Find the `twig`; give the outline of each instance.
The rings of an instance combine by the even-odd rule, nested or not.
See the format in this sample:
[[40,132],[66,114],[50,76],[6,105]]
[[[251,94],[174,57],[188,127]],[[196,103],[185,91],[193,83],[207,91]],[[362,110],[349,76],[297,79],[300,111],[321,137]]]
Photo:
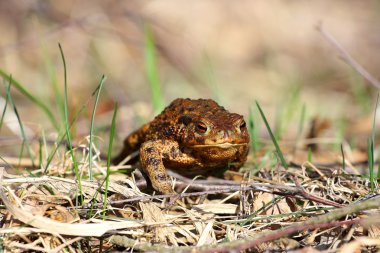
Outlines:
[[320,228],[325,228],[344,225],[358,224],[359,223],[365,222],[365,219],[358,219],[343,221],[336,221],[339,219],[347,215],[360,212],[360,211],[377,208],[380,206],[380,198],[376,198],[353,204],[340,209],[335,210],[329,213],[315,217],[304,222],[289,226],[282,229],[262,234],[252,240],[241,240],[235,241],[228,243],[223,243],[213,248],[207,248],[206,250],[192,251],[193,252],[205,253],[222,252],[237,252],[252,248],[262,243],[278,239],[285,236],[298,232],[305,230]]
[[[205,195],[216,194],[227,193],[235,191],[243,191],[258,190],[258,188],[254,186],[243,187],[239,187],[229,186],[228,188],[224,187],[218,187],[220,188],[215,187],[214,189],[200,192],[185,193],[179,194],[172,194],[154,195],[150,195],[138,196],[122,200],[114,201],[107,202],[111,205],[115,205],[115,206],[131,202],[147,201],[147,200],[163,198],[168,198],[177,197],[181,198],[186,197],[201,196]],[[94,206],[98,206],[102,205],[102,203],[98,203]],[[268,190],[260,189],[262,191],[268,192]]]
[[28,244],[19,243],[15,241],[13,241],[9,244],[9,248],[12,249],[13,247],[13,249],[17,248],[25,250],[29,250],[37,252],[49,252],[49,250],[38,246],[32,246]]
[[335,207],[340,208],[344,207],[344,205],[325,199],[317,197],[306,192],[299,182],[297,178],[295,177],[294,176],[294,181],[296,185],[301,196],[305,197],[304,198],[309,200],[315,202]]
[[[114,201],[109,201],[109,204],[112,205],[117,206],[132,202],[145,201],[153,199],[178,197],[181,198],[188,197],[201,196],[213,194],[229,193],[230,192],[239,191],[243,192],[250,191],[259,191],[266,192],[278,195],[303,199],[307,199],[314,202],[340,208],[344,206],[335,202],[319,198],[297,188],[293,187],[284,186],[276,185],[270,185],[258,183],[253,183],[244,187],[236,185],[223,186],[217,185],[209,185],[207,190],[198,192],[184,193],[176,195],[171,194],[157,195],[150,195],[138,196],[122,200]],[[94,206],[101,206],[103,203],[98,203]],[[277,191],[279,190],[283,190],[285,192]]]
[[371,84],[377,88],[380,89],[380,82],[361,66],[338,42],[330,33],[323,29],[322,24],[318,24],[315,29],[320,32],[323,37],[336,49],[338,50],[339,54],[343,61],[344,61],[349,65]]
[[152,245],[151,243],[147,242],[142,242],[138,243],[136,240],[128,238],[128,237],[120,235],[114,235],[109,238],[109,242],[113,244],[127,248],[132,248],[135,250],[145,252],[179,252],[190,251],[194,248],[190,246],[187,246],[175,247],[162,244],[158,244]]
[[70,240],[65,242],[59,246],[58,246],[55,248],[51,250],[50,249],[50,253],[57,253],[59,252],[66,247],[84,238],[82,237],[76,237]]

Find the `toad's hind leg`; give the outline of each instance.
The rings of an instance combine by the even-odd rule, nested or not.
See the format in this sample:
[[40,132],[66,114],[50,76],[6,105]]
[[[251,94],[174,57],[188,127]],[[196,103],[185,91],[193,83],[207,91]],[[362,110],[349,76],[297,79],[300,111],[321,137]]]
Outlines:
[[167,174],[166,169],[164,166],[164,160],[173,160],[180,161],[183,165],[196,163],[195,162],[194,158],[182,153],[179,149],[179,146],[177,142],[169,140],[156,140],[154,141],[149,141],[145,142],[141,145],[140,152],[140,159],[143,171],[146,173],[150,180],[154,189],[164,194],[175,193],[172,186],[170,179]]
[[164,141],[149,141],[142,144],[140,150],[140,159],[143,170],[150,180],[154,189],[160,192],[165,194],[174,193],[171,182],[168,176],[162,160],[163,153],[166,149]]

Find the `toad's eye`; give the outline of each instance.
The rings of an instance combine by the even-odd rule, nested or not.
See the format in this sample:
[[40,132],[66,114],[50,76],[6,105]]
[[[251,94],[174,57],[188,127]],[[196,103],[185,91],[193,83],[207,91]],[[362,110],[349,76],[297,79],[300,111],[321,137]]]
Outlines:
[[197,121],[196,129],[198,133],[203,134],[207,133],[208,127],[203,121],[199,121],[198,123]]
[[242,130],[246,128],[246,122],[243,120],[242,120],[239,127],[241,131]]

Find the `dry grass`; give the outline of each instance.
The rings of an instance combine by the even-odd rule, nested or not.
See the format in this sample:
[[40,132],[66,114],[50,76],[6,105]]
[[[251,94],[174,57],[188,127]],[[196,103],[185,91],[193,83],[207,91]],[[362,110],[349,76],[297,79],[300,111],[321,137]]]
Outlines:
[[[93,182],[82,180],[84,203],[78,204],[78,188],[72,167],[70,154],[61,148],[47,172],[47,176],[42,176],[42,170],[30,170],[29,173],[11,174],[2,169],[2,185],[0,196],[5,207],[2,211],[2,226],[1,231],[4,249],[10,252],[38,251],[49,252],[104,252],[108,250],[149,251],[210,251],[241,250],[249,248],[259,252],[266,249],[279,250],[305,248],[314,248],[334,252],[346,250],[373,249],[380,247],[379,232],[379,209],[369,210],[380,205],[380,199],[376,197],[366,200],[370,195],[368,179],[352,174],[345,170],[338,164],[326,168],[307,163],[297,166],[291,166],[287,171],[282,166],[261,168],[256,176],[250,176],[249,173],[225,172],[225,179],[187,179],[171,172],[176,184],[177,192],[182,191],[181,197],[186,206],[170,205],[167,200],[169,196],[161,195],[154,196],[147,194],[146,183],[137,170],[131,175],[116,172],[123,167],[113,167],[108,192],[107,211],[102,210],[105,190],[103,183],[106,168],[102,166],[105,162],[100,160],[97,152],[93,159],[94,175],[98,175]],[[88,149],[76,148],[82,179],[88,175]],[[255,165],[248,162],[244,169],[249,170]]]
[[[42,112],[13,89],[12,94],[20,111],[33,157],[41,157],[40,161],[22,157],[20,124],[12,113],[6,115],[0,138],[0,173],[0,252],[52,252],[177,251],[209,252],[266,251],[339,252],[380,251],[379,184],[375,179],[373,193],[368,177],[367,153],[363,143],[380,124],[373,124],[372,104],[376,90],[364,87],[362,77],[378,88],[378,82],[370,73],[376,73],[378,57],[377,11],[378,3],[374,1],[347,4],[329,1],[307,2],[245,1],[237,5],[228,1],[203,1],[127,1],[116,5],[104,0],[78,4],[74,1],[44,3],[40,1],[0,4],[2,34],[0,67],[10,73],[51,109],[58,119],[60,110],[57,99],[61,89],[58,78],[63,75],[56,46],[59,41],[67,50],[70,89],[69,114],[91,107],[86,101],[102,73],[107,73],[110,79],[101,112],[97,116],[98,134],[108,133],[110,110],[115,100],[121,104],[118,132],[122,137],[151,116],[151,108],[146,103],[151,97],[144,75],[144,23],[151,23],[159,51],[158,58],[163,93],[167,101],[180,96],[197,97],[213,97],[231,110],[244,114],[255,99],[272,108],[268,114],[271,122],[279,121],[276,130],[283,128],[280,146],[289,165],[288,170],[281,166],[259,125],[254,141],[260,144],[241,172],[226,171],[223,178],[184,178],[174,172],[169,173],[185,206],[168,203],[171,196],[154,194],[138,169],[138,165],[112,166],[108,187],[104,183],[107,173],[106,162],[95,147],[89,165],[89,140],[77,145],[79,139],[88,134],[89,116],[81,116],[71,129],[76,147],[74,151],[79,174],[74,173],[73,157],[52,133]],[[307,109],[306,122],[312,122],[310,128],[318,125],[316,132],[305,137],[304,131],[299,131],[297,139],[294,115],[300,113],[301,101]],[[320,21],[340,40],[338,44],[319,26],[320,34],[313,28]],[[336,54],[362,76],[357,77],[342,66],[342,62],[334,61]],[[48,153],[60,147],[47,167]],[[6,98],[4,91],[0,98],[0,109]],[[336,147],[341,145],[345,161]],[[309,160],[307,147],[314,150]],[[372,142],[372,155],[378,154]],[[89,181],[91,166],[94,179]],[[100,141],[99,150],[106,150]],[[51,140],[41,144],[38,139]],[[275,113],[274,107],[283,107]],[[133,173],[123,173],[135,169]]]

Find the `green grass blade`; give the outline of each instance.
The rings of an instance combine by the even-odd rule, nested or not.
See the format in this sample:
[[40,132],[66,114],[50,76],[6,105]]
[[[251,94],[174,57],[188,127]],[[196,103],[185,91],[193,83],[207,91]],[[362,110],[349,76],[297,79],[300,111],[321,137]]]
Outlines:
[[69,151],[72,159],[77,182],[78,182],[79,193],[80,199],[80,203],[83,204],[82,186],[81,181],[81,177],[79,171],[78,165],[76,159],[73,149],[71,137],[69,123],[68,110],[68,106],[67,85],[67,70],[66,63],[64,55],[63,50],[60,44],[58,44],[63,64],[64,72],[64,104],[65,124],[66,136],[68,143],[69,147]]
[[15,171],[19,170],[17,169],[19,168],[16,168],[11,164],[6,161],[5,158],[3,158],[0,154],[0,159],[4,165],[5,165],[11,169]]
[[111,127],[109,141],[108,149],[107,162],[107,172],[105,180],[105,190],[103,206],[103,212],[104,216],[106,214],[107,204],[108,193],[109,183],[110,168],[111,164],[112,152],[113,142],[115,134],[116,124],[116,116],[118,107],[117,103],[115,103],[114,110],[113,114]]
[[22,158],[25,145],[25,141],[23,140],[21,144],[20,150],[18,158],[17,171],[18,175],[20,173],[19,168],[20,168],[21,160]]
[[[51,154],[46,157],[48,157],[45,168],[44,172],[45,174],[56,153],[59,147],[62,143],[63,141],[66,137],[66,131],[64,128],[64,130],[60,132],[57,138],[56,144],[57,144],[55,148],[49,153]],[[90,100],[89,98],[88,101],[83,105],[82,106],[74,116],[74,117],[70,123],[69,127],[71,131],[72,126],[76,123],[80,115],[87,106]],[[97,89],[93,92],[91,97],[93,97],[96,93]]]
[[336,123],[335,133],[334,133],[336,141],[333,145],[335,151],[340,152],[340,142],[341,144],[344,140],[344,136],[346,131],[347,126],[347,122],[345,120],[341,119],[338,119]]
[[260,170],[266,166],[266,164],[271,163],[271,155],[274,153],[270,150],[267,150],[264,154],[264,155],[260,157],[260,163],[254,166],[253,167],[250,171],[250,175],[255,176]]
[[[36,105],[42,109],[45,113],[56,130],[58,130],[59,126],[55,118],[53,113],[50,111],[49,107],[42,102],[43,101],[39,99],[33,95],[16,80],[12,79],[12,86],[14,87],[20,92],[24,95]],[[3,78],[9,82],[11,80],[11,76],[7,74],[4,70],[0,69],[0,74]]]
[[342,159],[342,163],[343,171],[345,171],[346,164],[345,161],[345,156],[343,146],[343,144],[341,144],[341,149]]
[[[52,150],[48,156],[47,162],[45,168],[44,172],[45,174],[47,170],[55,155],[58,150],[59,146],[62,145],[63,142],[66,137],[66,129],[64,129],[63,132],[62,132],[58,135],[56,143],[56,147]],[[70,121],[69,130],[70,130],[73,125],[78,120],[80,113],[85,109],[84,105],[76,114],[71,123]]]
[[310,147],[308,147],[308,162],[312,163],[312,148]]
[[374,161],[373,144],[371,139],[369,137],[368,142],[367,148],[368,156],[368,162],[370,177],[370,181],[371,193],[375,192],[374,191]]
[[61,118],[61,122],[64,122],[64,107],[63,96],[60,91],[59,84],[55,68],[53,67],[54,65],[48,53],[48,51],[45,44],[41,39],[40,42],[42,48],[42,52],[44,63],[52,85],[53,89],[54,96],[57,108],[59,112]]
[[243,226],[247,224],[253,220],[255,218],[262,212],[268,208],[272,206],[275,206],[277,203],[285,198],[284,196],[276,196],[270,201],[266,203],[263,203],[262,207],[257,210],[251,214],[242,222],[240,222],[240,225]]
[[378,166],[377,175],[377,182],[380,182],[380,162],[378,162]]
[[[372,152],[373,152],[375,145],[375,140],[376,124],[376,120],[377,110],[379,98],[379,93],[378,91],[376,102],[374,113],[372,129]],[[378,167],[377,178],[378,180],[380,177],[380,163],[378,163]],[[372,174],[371,185],[371,190],[372,188],[372,184],[374,184],[374,179]],[[374,164],[374,161],[373,162]],[[372,172],[373,174],[373,171]]]
[[248,122],[250,135],[251,137],[250,144],[254,157],[256,157],[256,153],[259,147],[258,134],[258,130],[257,126],[255,122],[253,113],[252,108],[249,108],[249,113]]
[[376,102],[374,113],[372,128],[372,143],[375,147],[375,130],[376,118],[376,114],[378,105],[379,97],[379,93],[378,91]]
[[[1,131],[3,123],[3,122],[5,115],[7,107],[9,101],[7,100],[9,100],[7,95],[6,95],[5,104],[3,110],[2,115],[0,119],[0,131]],[[6,94],[11,93],[10,92],[10,89],[11,85],[8,85],[6,88]]]
[[[41,155],[42,157],[47,158],[48,156],[47,142],[46,140],[45,133],[45,132],[42,128],[41,135],[40,139],[42,143],[42,147],[43,149]],[[42,161],[40,165],[41,170],[42,169],[44,168],[43,161]]]
[[212,61],[208,54],[206,53],[203,58],[204,58],[204,66],[202,66],[202,70],[203,70],[205,74],[204,74],[207,81],[207,85],[211,88],[213,96],[218,104],[224,104],[223,101],[224,100],[223,95],[219,86],[218,83],[214,67],[215,64]]
[[89,149],[89,178],[91,182],[93,179],[92,162],[93,162],[92,158],[93,148],[93,132],[95,116],[96,110],[100,96],[101,91],[104,83],[106,79],[107,78],[103,75],[101,78],[100,82],[96,90],[96,97],[92,113],[91,121],[90,126],[90,130]]
[[369,114],[371,110],[370,106],[368,102],[371,98],[369,90],[366,89],[365,80],[362,76],[355,71],[353,70],[350,74],[350,80],[349,82],[350,86],[355,102],[355,103],[359,108],[363,114]]
[[304,127],[305,122],[306,108],[305,104],[303,104],[301,111],[300,119],[297,133],[296,140],[293,152],[295,152],[299,143],[299,142],[301,138]]
[[258,108],[262,118],[265,124],[269,134],[276,149],[278,155],[280,159],[281,163],[286,170],[288,168],[288,164],[287,164],[282,152],[274,135],[264,114],[258,102],[256,101],[257,108]]
[[145,46],[144,51],[145,65],[145,69],[146,73],[150,86],[152,97],[153,102],[154,112],[157,113],[161,112],[164,107],[164,103],[160,85],[160,80],[158,72],[156,54],[156,49],[152,32],[150,26],[146,23],[144,33],[145,31]]
[[38,159],[39,163],[38,164],[40,169],[43,168],[43,162],[42,164],[43,157],[42,153],[43,143],[42,139],[40,138],[38,142],[39,142],[39,146]]
[[283,106],[279,105],[277,105],[276,108],[274,122],[274,134],[275,138],[279,140],[281,139],[282,131],[282,119],[281,115],[282,115],[284,110]]
[[281,102],[281,106],[278,110],[276,121],[275,135],[279,141],[280,138],[281,139],[289,124],[292,120],[296,111],[299,106],[300,96],[300,85],[292,85],[287,93],[290,95],[285,97],[285,100],[282,104]]
[[[27,137],[25,133],[24,127],[20,116],[13,100],[11,94],[10,90],[10,86],[12,86],[12,76],[10,76],[9,84],[9,88],[7,90],[7,94],[8,100],[16,116],[20,127],[20,131],[22,136],[23,142],[22,146],[25,145],[27,151],[32,163],[32,167],[35,167],[34,160],[29,142]],[[21,156],[22,152],[20,155],[20,159],[21,157]]]

